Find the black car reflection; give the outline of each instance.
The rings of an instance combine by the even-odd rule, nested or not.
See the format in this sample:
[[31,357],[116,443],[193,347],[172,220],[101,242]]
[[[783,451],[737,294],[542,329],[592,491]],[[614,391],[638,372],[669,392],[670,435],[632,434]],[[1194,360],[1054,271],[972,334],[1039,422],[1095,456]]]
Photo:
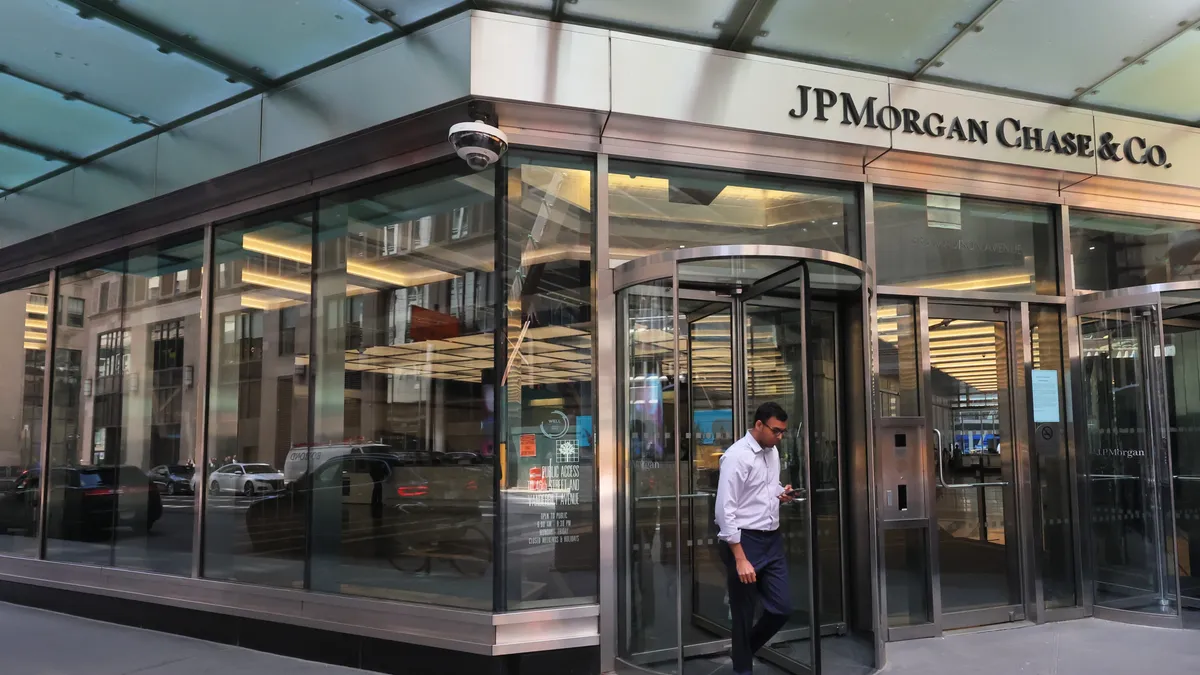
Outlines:
[[20,474],[11,482],[0,490],[0,531],[21,530],[30,537],[36,533],[37,506],[40,498],[39,487],[40,475],[37,470],[26,470]]
[[187,465],[161,465],[151,469],[148,473],[149,478],[157,489],[159,493],[171,495],[193,493],[192,480],[195,473],[195,468]]
[[388,560],[400,571],[415,571],[429,567],[433,559],[444,558],[463,574],[478,575],[487,571],[491,558],[491,538],[485,525],[481,504],[490,501],[491,466],[457,466],[415,465],[407,458],[389,453],[337,456],[288,485],[283,492],[261,497],[248,507],[245,518],[252,547],[258,553],[305,551],[306,537],[313,538],[313,548],[350,558]]
[[[119,527],[130,527],[136,532],[147,533],[162,516],[162,504],[157,490],[142,469],[131,466],[52,467],[47,520],[47,534],[53,538],[81,539],[104,535]],[[10,489],[0,493],[0,529],[22,529],[31,534],[35,532],[39,501],[40,470],[29,470],[20,475]]]

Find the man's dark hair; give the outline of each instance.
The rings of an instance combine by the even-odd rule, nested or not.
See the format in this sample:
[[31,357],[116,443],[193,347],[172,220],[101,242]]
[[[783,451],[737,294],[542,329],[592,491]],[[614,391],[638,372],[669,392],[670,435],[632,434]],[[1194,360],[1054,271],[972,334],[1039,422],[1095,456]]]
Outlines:
[[758,407],[755,413],[754,419],[755,423],[760,421],[766,424],[772,417],[782,422],[788,421],[788,415],[781,406],[774,402],[765,402]]

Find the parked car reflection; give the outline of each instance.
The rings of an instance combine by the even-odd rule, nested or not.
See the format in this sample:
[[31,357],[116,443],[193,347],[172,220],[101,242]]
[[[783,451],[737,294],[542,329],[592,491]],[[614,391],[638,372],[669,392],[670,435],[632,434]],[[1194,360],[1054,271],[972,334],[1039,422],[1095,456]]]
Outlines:
[[40,496],[39,492],[40,474],[39,470],[26,470],[0,489],[0,531],[20,530],[28,536],[33,536],[36,532],[37,508]]
[[[157,490],[144,472],[133,466],[79,466],[51,468],[50,503],[47,526],[50,538],[81,539],[105,536],[118,527],[127,527],[136,532],[149,532],[162,515],[162,504]],[[17,478],[11,488],[0,493],[0,529],[21,529],[30,534],[35,533],[40,497],[39,492],[40,470],[28,470]]]
[[152,468],[148,473],[150,479],[160,493],[171,495],[193,493],[193,478],[195,474],[195,467],[186,465],[162,465]]
[[232,463],[221,467],[211,474],[208,479],[208,489],[210,494],[241,494],[248,497],[258,494],[274,492],[282,489],[284,485],[284,473],[268,464],[260,463]]
[[[255,552],[304,551],[306,533],[314,538],[314,548],[328,547],[331,541],[337,549],[324,552],[342,557],[344,563],[380,562],[403,572],[427,571],[440,563],[462,575],[477,576],[487,573],[491,563],[490,524],[485,524],[480,502],[489,499],[490,467],[414,465],[410,458],[391,453],[336,456],[287,486],[284,491],[257,499],[246,510],[246,525]],[[311,529],[304,526],[311,516]]]

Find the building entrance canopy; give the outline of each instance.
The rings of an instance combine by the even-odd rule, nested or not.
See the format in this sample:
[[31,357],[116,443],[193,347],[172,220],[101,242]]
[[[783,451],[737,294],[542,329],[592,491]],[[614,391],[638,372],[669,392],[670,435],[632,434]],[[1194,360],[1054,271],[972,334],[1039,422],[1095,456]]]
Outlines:
[[[1110,0],[1089,3],[1086,13],[1070,0],[1033,3],[1014,0],[918,0],[899,10],[890,2],[828,3],[815,0],[665,0],[653,3],[616,3],[603,0],[513,0],[503,1],[307,0],[286,6],[221,0],[203,3],[95,0],[21,0],[5,5],[0,53],[0,99],[9,103],[0,114],[0,197],[263,93],[279,91],[295,80],[469,9],[484,9],[692,42],[721,49],[852,68],[910,80],[942,82],[1033,99],[1191,125],[1200,120],[1193,65],[1200,55],[1200,7],[1188,0],[1163,0],[1149,14],[1138,3]],[[1068,25],[1072,34],[1094,39],[1060,39]],[[1146,139],[1144,151],[1163,141]]]

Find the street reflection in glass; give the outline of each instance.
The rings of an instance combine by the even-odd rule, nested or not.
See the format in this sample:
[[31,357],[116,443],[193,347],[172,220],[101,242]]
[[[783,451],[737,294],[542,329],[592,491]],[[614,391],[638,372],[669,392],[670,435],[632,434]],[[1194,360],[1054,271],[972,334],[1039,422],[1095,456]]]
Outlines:
[[311,294],[312,206],[216,227],[214,234],[214,283],[210,352],[207,464],[196,476],[195,489],[206,490],[204,568],[207,577],[297,588],[303,588],[307,539],[304,496],[285,488],[285,469],[292,468],[295,480],[307,474],[310,456],[294,451],[308,442],[309,330],[309,298]]
[[276,516],[269,502],[306,501],[311,542],[311,587],[316,590],[484,609],[493,607],[495,416],[495,175],[490,172],[462,175],[457,163],[425,173],[384,182],[322,200],[319,221],[312,372],[316,383],[312,446],[293,450],[285,467],[290,490],[282,497],[263,501],[263,523]]
[[197,398],[194,375],[200,362],[200,298],[203,281],[203,235],[196,233],[86,264],[62,277],[55,348],[47,521],[47,556],[54,559],[182,575],[191,573],[195,508],[193,485]]
[[43,398],[49,325],[47,283],[43,282],[0,293],[0,356],[10,365],[4,369],[12,385],[0,391],[0,554],[33,557],[37,555],[37,524],[40,500],[40,475],[39,456],[42,436]]

